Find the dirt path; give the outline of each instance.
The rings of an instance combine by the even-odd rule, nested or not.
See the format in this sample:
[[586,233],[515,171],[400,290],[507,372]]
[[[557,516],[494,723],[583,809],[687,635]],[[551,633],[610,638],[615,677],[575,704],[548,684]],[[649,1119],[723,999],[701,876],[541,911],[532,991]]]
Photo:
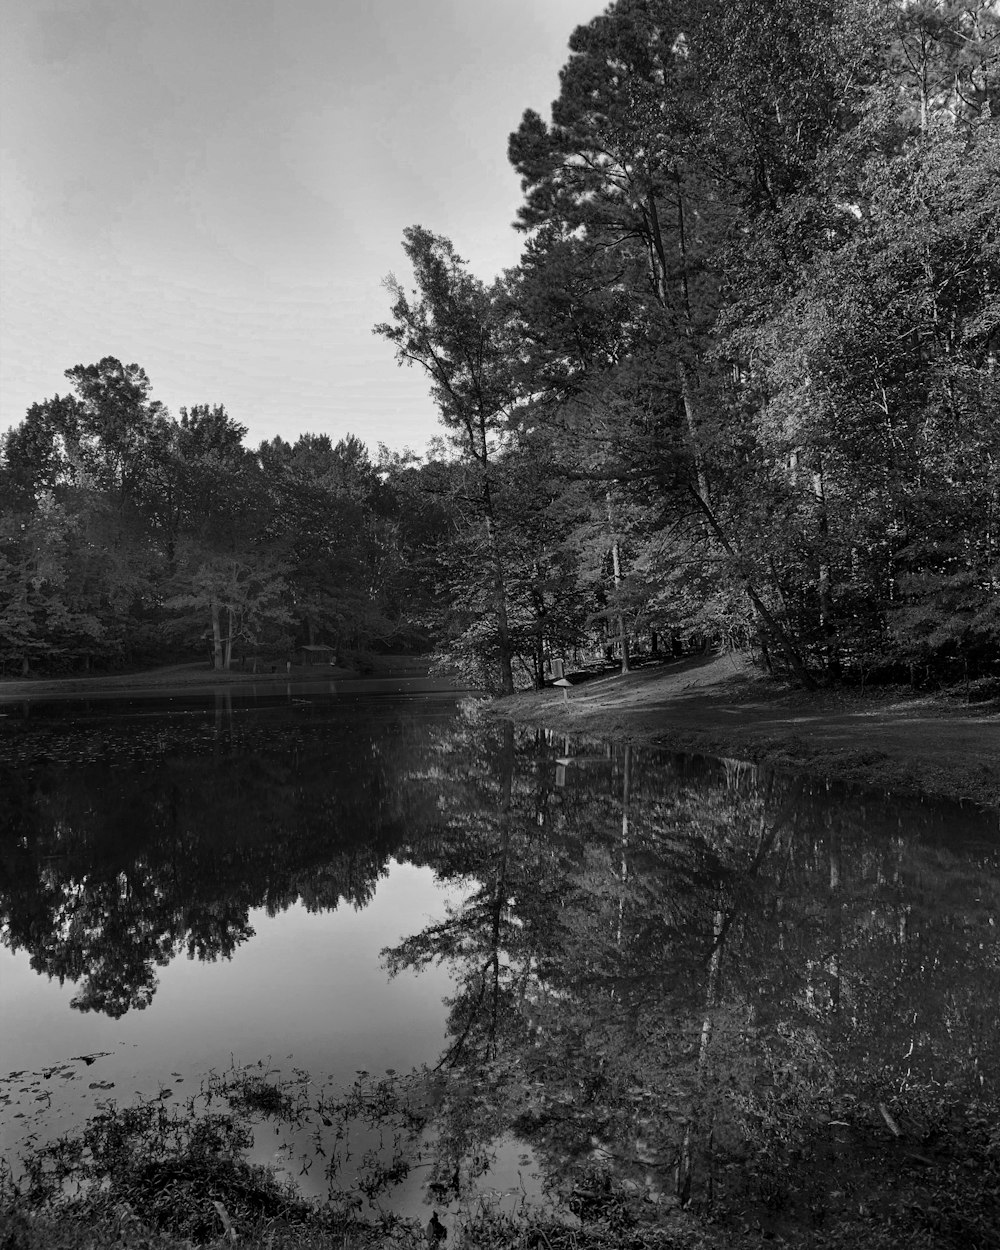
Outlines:
[[962,799],[1000,807],[1000,718],[995,709],[978,711],[946,699],[824,691],[812,694],[784,689],[755,675],[736,658],[693,659],[629,674],[592,679],[569,690],[566,698],[558,689],[512,696],[494,704],[496,714],[586,736],[620,736],[681,750],[753,759],[878,787]]

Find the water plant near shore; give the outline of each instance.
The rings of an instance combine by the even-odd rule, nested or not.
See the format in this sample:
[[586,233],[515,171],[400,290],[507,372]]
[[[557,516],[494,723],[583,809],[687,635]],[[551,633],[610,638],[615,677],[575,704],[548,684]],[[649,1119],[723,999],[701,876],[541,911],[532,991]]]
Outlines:
[[[736,1243],[749,1249],[776,1242],[803,1250],[840,1250],[858,1244],[877,1250],[905,1244],[915,1250],[992,1250],[1000,1227],[1000,1139],[994,1107],[986,1100],[964,1106],[949,1100],[948,1092],[917,1091],[874,1114],[853,1095],[812,1097],[816,1092],[790,1074],[790,1084],[737,1153],[720,1151],[715,1166],[736,1179],[718,1204],[703,1194],[686,1209],[675,1201],[657,1201],[596,1157],[572,1170],[558,1203],[503,1212],[485,1196],[446,1216],[460,1250],[712,1250]],[[255,1133],[263,1125],[316,1125],[312,1147],[319,1161],[323,1128],[342,1142],[349,1120],[361,1117],[397,1138],[401,1124],[412,1149],[429,1123],[431,1103],[449,1101],[441,1083],[464,1081],[464,1075],[421,1072],[360,1078],[339,1096],[300,1072],[283,1078],[262,1063],[209,1076],[199,1093],[177,1107],[152,1098],[124,1108],[109,1103],[81,1129],[26,1155],[19,1178],[8,1168],[0,1173],[0,1245],[6,1250],[159,1250],[239,1244],[254,1250],[412,1248],[427,1244],[424,1223],[377,1207],[362,1213],[365,1199],[388,1193],[400,1176],[371,1158],[364,1174],[322,1200],[306,1199],[271,1167],[248,1161]]]

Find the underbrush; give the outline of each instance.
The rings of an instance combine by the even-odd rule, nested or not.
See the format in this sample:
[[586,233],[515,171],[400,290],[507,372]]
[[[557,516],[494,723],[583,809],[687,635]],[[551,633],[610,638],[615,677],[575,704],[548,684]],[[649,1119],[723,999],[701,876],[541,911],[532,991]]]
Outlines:
[[746,1143],[746,1149],[728,1160],[727,1192],[711,1213],[714,1225],[730,1230],[733,1245],[748,1246],[775,1244],[807,1250],[1000,1250],[1000,1126],[993,1101],[951,1102],[944,1096],[914,1089],[887,1103],[843,1095],[784,1116],[772,1131]]
[[[152,1098],[122,1109],[109,1102],[80,1129],[28,1153],[18,1174],[0,1169],[0,1250],[182,1250],[239,1245],[252,1250],[409,1250],[437,1243],[424,1220],[401,1218],[379,1203],[408,1172],[425,1122],[426,1073],[363,1079],[334,1099],[300,1073],[282,1078],[262,1064],[214,1077],[181,1107]],[[799,1250],[1000,1250],[1000,1136],[992,1103],[949,1104],[911,1090],[906,1102],[872,1103],[873,1095],[817,1099],[785,1096],[753,1117],[758,1127],[709,1152],[695,1169],[702,1177],[685,1206],[661,1186],[650,1190],[583,1153],[559,1175],[559,1199],[543,1208],[525,1202],[513,1213],[467,1190],[460,1218],[446,1203],[440,1210],[453,1250],[715,1250],[731,1246],[754,1250],[773,1245]],[[348,1119],[376,1125],[390,1149],[391,1165],[374,1158],[324,1199],[309,1199],[273,1169],[248,1160],[256,1125],[301,1127],[313,1117],[342,1144]],[[327,1151],[315,1137],[312,1147],[320,1157]],[[443,1074],[433,1075],[438,1098]]]
[[[400,1218],[379,1203],[408,1172],[402,1142],[415,1143],[426,1123],[422,1108],[428,1084],[424,1073],[375,1078],[364,1073],[352,1088],[334,1099],[299,1072],[283,1078],[262,1064],[210,1077],[199,1093],[178,1106],[153,1098],[123,1108],[109,1102],[81,1128],[33,1150],[21,1160],[19,1174],[0,1169],[0,1250],[182,1250],[238,1244],[251,1250],[411,1250],[436,1243],[428,1232],[428,1220]],[[671,1211],[672,1227],[664,1227],[662,1210],[617,1186],[610,1173],[584,1173],[559,1209],[502,1211],[488,1195],[466,1194],[461,1217],[442,1207],[448,1246],[466,1250],[710,1250],[717,1244],[681,1211]],[[327,1147],[312,1139],[318,1157],[328,1153],[331,1138],[344,1149],[348,1120],[378,1126],[380,1139],[389,1145],[390,1162],[367,1155],[363,1171],[322,1200],[306,1198],[271,1168],[247,1161],[257,1124],[302,1128],[313,1120],[325,1129]]]

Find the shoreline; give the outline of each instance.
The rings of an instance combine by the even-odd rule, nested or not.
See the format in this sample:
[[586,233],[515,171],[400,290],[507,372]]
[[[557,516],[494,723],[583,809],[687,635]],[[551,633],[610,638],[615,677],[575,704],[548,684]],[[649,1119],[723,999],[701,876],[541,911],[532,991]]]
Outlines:
[[[996,705],[966,706],[944,696],[922,696],[896,690],[863,693],[852,689],[830,689],[808,694],[757,674],[741,656],[700,656],[574,682],[572,688],[524,692],[482,703],[484,715],[592,739],[623,738],[638,744],[697,754],[738,758],[878,789],[969,802],[1000,811],[1000,717]],[[196,663],[129,673],[64,678],[0,680],[0,704],[79,697],[170,697],[254,684],[277,687],[339,680],[366,683],[353,669],[326,666],[294,666],[291,672],[218,672]],[[427,657],[380,657],[371,676],[375,679],[426,672]]]
[[[152,689],[186,688],[193,685],[229,685],[248,681],[277,683],[287,680],[289,675],[284,665],[261,665],[257,672],[239,669],[217,670],[202,662],[185,662],[125,672],[94,673],[60,677],[22,677],[0,678],[0,698],[18,698],[65,693],[129,691],[137,687]],[[291,673],[297,679],[310,674],[316,677],[334,677],[357,676],[357,671],[347,666],[317,665],[293,665]]]
[[362,674],[357,668],[326,664],[281,666],[262,665],[257,672],[238,669],[216,670],[203,663],[191,662],[121,673],[103,673],[55,678],[0,678],[0,704],[36,699],[48,700],[92,695],[96,697],[130,696],[161,697],[210,692],[215,689],[255,685],[280,687],[291,683],[296,685],[334,681],[357,681],[393,677],[421,677],[427,674],[427,658],[422,656],[379,657],[370,673]]
[[615,737],[668,750],[734,758],[897,793],[965,802],[1000,811],[1000,716],[995,706],[960,705],[944,696],[923,696],[895,690],[864,694],[850,688],[803,692],[758,674],[739,656],[698,657],[579,682],[569,689],[519,693],[487,704],[486,715],[591,739]]

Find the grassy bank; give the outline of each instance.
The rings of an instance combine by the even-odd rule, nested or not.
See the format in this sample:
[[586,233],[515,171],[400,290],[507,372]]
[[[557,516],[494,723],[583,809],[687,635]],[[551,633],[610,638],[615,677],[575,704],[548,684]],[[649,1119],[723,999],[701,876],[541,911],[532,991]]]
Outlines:
[[676,750],[747,759],[874,787],[1000,806],[1000,708],[995,701],[979,705],[965,702],[961,692],[926,695],[898,689],[866,692],[846,688],[804,692],[762,676],[739,656],[707,656],[642,668],[626,675],[602,675],[581,680],[565,691],[555,689],[517,694],[493,703],[490,714],[551,728],[572,736],[596,738],[619,737]]

